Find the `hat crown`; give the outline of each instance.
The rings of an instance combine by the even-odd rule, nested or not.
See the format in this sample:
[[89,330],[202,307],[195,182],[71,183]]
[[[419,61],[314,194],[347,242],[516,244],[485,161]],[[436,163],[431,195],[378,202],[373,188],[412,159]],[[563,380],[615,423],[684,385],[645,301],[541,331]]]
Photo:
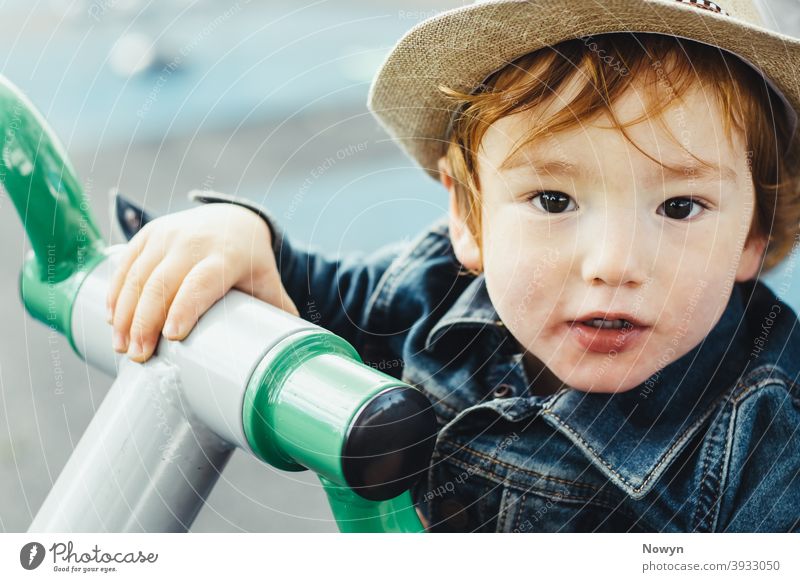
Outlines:
[[[645,3],[651,3],[655,4],[666,3],[675,3],[675,2],[689,6],[699,10],[704,10],[735,18],[753,25],[764,26],[764,21],[757,5],[757,0],[722,0],[718,1],[704,0],[644,0]],[[505,0],[476,0],[472,3],[476,5],[483,4],[490,4],[502,2]],[[519,0],[522,2],[527,2],[531,0]]]

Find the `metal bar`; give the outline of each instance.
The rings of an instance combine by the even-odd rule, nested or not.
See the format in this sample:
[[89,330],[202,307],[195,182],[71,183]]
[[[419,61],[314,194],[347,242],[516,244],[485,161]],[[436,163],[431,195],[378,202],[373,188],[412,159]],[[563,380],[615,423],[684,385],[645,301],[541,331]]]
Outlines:
[[192,423],[181,394],[179,373],[175,367],[162,362],[152,366],[141,366],[126,360],[122,364],[120,372],[31,525],[30,532],[184,532],[189,528],[228,460],[234,448],[205,427]]

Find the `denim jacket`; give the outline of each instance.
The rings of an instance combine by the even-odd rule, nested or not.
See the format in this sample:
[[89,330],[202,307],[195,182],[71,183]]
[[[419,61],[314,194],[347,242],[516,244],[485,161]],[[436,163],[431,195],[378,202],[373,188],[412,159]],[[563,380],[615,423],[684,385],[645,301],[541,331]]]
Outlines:
[[454,255],[444,217],[412,241],[337,258],[292,244],[271,215],[261,207],[231,196],[215,195],[196,198],[204,202],[238,202],[258,212],[269,223],[282,282],[303,317],[350,341],[366,363],[423,391],[433,403],[439,426],[434,455],[426,477],[411,491],[434,531],[563,532],[612,531],[738,531],[783,532],[800,530],[800,389],[797,382],[800,354],[796,314],[761,282],[736,283],[725,312],[705,340],[683,357],[661,369],[643,385],[621,394],[589,394],[566,388],[546,397],[531,394],[518,345],[500,320],[488,296],[483,276],[466,275]]

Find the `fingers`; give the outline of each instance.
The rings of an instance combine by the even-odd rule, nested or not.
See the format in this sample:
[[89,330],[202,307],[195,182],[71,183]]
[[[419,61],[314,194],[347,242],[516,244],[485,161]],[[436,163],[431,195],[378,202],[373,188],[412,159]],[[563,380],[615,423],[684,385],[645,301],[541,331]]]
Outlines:
[[144,228],[132,238],[121,252],[121,260],[111,278],[107,293],[106,304],[108,316],[108,322],[111,323],[114,311],[121,288],[132,265],[140,255],[143,249],[149,235],[150,229]]
[[171,340],[183,340],[193,328],[201,315],[205,312],[230,289],[231,285],[226,285],[223,279],[223,261],[217,256],[208,256],[195,265],[184,279],[171,305],[164,330],[164,336]]
[[130,344],[128,350],[128,356],[134,361],[143,362],[150,358],[155,350],[161,330],[164,325],[168,311],[186,274],[187,268],[186,264],[176,258],[171,259],[167,258],[158,264],[147,279],[136,306],[130,330]]
[[120,352],[127,351],[130,338],[129,334],[134,313],[144,286],[151,273],[161,260],[162,255],[152,249],[152,245],[144,249],[143,253],[135,260],[127,272],[123,282],[113,310],[113,320],[112,324],[114,329],[113,344],[115,351]]
[[[162,218],[159,227],[148,225],[135,236],[121,254],[119,263],[111,278],[106,299],[114,332],[114,350],[127,353],[132,360],[142,362],[150,358],[156,348],[162,328],[164,337],[170,340],[182,340],[191,332],[200,317],[234,286],[299,318],[299,312],[283,286],[271,253],[253,254],[253,237],[257,238],[257,248],[270,248],[270,230],[257,215],[248,210],[220,205],[220,208],[206,207]],[[235,221],[236,238],[230,241],[219,233],[219,224]]]

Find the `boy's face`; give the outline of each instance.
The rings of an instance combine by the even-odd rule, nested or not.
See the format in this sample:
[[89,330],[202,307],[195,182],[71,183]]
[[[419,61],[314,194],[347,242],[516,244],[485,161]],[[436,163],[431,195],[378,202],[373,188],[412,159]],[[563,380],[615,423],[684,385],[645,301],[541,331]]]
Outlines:
[[[541,138],[509,159],[512,149],[526,137],[535,109],[498,120],[487,130],[478,153],[478,175],[482,199],[483,265],[476,245],[456,207],[450,176],[442,176],[451,193],[451,236],[456,254],[465,266],[484,271],[488,293],[502,321],[524,349],[528,372],[544,365],[567,386],[584,391],[609,392],[630,390],[698,345],[721,318],[734,283],[755,277],[765,244],[760,238],[745,243],[756,205],[745,144],[739,136],[730,144],[714,95],[697,87],[664,112],[664,123],[689,151],[717,167],[710,171],[701,167],[652,119],[626,128],[633,141],[664,166],[647,157],[610,124],[608,117]],[[621,123],[638,118],[645,110],[641,91],[629,90],[613,107]],[[634,326],[602,330],[580,322],[603,314],[632,321]],[[562,107],[573,96],[568,94],[556,106]],[[673,174],[666,166],[680,169]],[[443,158],[442,169],[449,173]]]

